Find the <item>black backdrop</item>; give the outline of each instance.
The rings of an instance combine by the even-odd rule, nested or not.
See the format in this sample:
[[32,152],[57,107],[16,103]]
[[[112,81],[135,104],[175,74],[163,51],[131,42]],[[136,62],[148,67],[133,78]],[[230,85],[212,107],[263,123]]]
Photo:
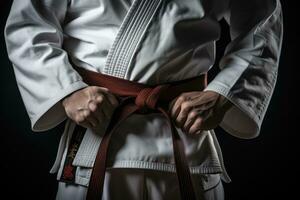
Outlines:
[[[291,93],[298,90],[293,90],[292,85],[296,86],[297,79],[292,71],[298,67],[296,60],[297,46],[296,42],[299,32],[296,27],[298,23],[296,6],[290,1],[282,1],[284,16],[284,40],[278,78],[277,85],[263,124],[260,137],[250,140],[243,140],[234,138],[217,127],[218,137],[222,147],[226,165],[233,182],[225,185],[226,199],[232,200],[273,199],[298,199],[291,194],[297,194],[295,189],[297,178],[298,168],[296,162],[296,152],[297,146],[291,121],[291,111],[297,107]],[[0,5],[1,12],[0,25],[0,66],[1,84],[0,97],[0,167],[1,179],[0,184],[1,196],[8,195],[5,199],[27,198],[32,199],[54,199],[57,187],[55,176],[48,173],[55,157],[60,135],[63,130],[63,123],[53,130],[43,133],[33,133],[30,128],[30,123],[18,90],[16,84],[12,67],[7,56],[3,33],[5,22],[12,2],[1,0]],[[228,39],[228,31],[223,21],[224,34],[218,44],[218,57],[220,57]],[[210,74],[211,78],[217,71],[217,67]]]

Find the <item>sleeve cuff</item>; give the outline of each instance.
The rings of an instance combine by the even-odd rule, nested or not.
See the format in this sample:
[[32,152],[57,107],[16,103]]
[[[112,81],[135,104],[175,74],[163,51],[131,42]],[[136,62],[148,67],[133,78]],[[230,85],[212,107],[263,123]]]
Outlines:
[[220,125],[225,131],[234,136],[243,139],[251,139],[257,137],[259,134],[261,124],[261,120],[259,118],[250,107],[247,107],[244,103],[240,102],[238,98],[236,98],[230,93],[230,89],[223,84],[217,81],[213,81],[208,84],[204,91],[213,91],[218,93],[222,95],[232,102],[234,106],[227,111]]
[[31,122],[31,127],[32,131],[37,132],[47,131],[48,130],[55,127],[62,122],[67,118],[65,111],[60,101],[62,99],[66,96],[77,90],[81,89],[88,86],[88,85],[81,80],[80,80],[73,83],[66,88],[62,90],[55,96],[49,100],[45,103],[41,105],[36,109],[40,112],[32,116],[30,116]]

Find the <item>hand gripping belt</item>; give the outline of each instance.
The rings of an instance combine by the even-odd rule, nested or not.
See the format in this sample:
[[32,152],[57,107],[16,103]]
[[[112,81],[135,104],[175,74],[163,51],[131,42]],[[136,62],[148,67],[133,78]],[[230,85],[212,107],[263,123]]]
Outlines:
[[171,129],[172,134],[173,148],[175,162],[178,181],[180,188],[181,200],[196,200],[196,196],[194,190],[187,160],[184,149],[184,145],[167,110],[170,102],[181,93],[191,91],[201,91],[207,86],[207,75],[206,73],[193,78],[152,86],[96,72],[85,69],[74,65],[74,67],[82,77],[84,82],[90,85],[98,86],[107,88],[120,99],[119,104],[113,113],[109,123],[101,141],[93,168],[87,194],[87,200],[100,200],[102,197],[108,152],[110,139],[116,128],[122,121],[134,113],[145,114],[152,112],[160,112],[165,116]]

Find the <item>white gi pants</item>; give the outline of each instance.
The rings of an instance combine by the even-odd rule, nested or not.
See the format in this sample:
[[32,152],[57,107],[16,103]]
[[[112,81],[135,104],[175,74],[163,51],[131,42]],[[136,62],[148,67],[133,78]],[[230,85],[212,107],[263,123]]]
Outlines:
[[[145,169],[119,168],[109,168],[106,172],[104,186],[103,196],[102,200],[181,200],[177,178],[176,174],[174,173]],[[207,179],[207,176],[192,174],[192,179],[196,193],[197,199],[202,200],[223,200],[224,196],[223,185],[218,175],[217,178],[210,179],[212,178]],[[59,182],[56,200],[84,200],[87,193],[87,187],[79,185],[71,185],[63,182]]]

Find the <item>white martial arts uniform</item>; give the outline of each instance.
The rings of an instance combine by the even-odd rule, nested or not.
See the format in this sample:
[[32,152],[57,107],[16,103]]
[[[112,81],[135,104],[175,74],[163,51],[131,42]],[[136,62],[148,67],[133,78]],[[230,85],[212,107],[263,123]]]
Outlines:
[[[32,124],[32,131],[43,131],[51,129],[67,118],[60,100],[75,91],[88,86],[71,66],[69,58],[80,67],[141,83],[156,84],[189,78],[205,73],[213,66],[215,59],[215,41],[219,38],[221,30],[218,21],[224,17],[230,26],[231,40],[220,63],[221,72],[208,84],[206,89],[220,93],[235,104],[226,114],[220,125],[229,133],[240,138],[252,138],[257,136],[275,86],[282,39],[282,23],[281,6],[279,0],[114,0],[14,0],[5,30],[5,36],[9,58],[12,62],[18,86]],[[121,124],[113,136],[109,158],[109,168],[139,168],[170,172],[175,172],[171,134],[165,118],[158,112],[147,115],[134,114]],[[225,181],[230,181],[223,165],[221,150],[213,130],[205,131],[198,135],[186,135],[178,128],[179,133],[182,138],[192,174],[220,174]],[[98,147],[104,130],[97,134],[88,129],[72,164],[77,167],[75,183],[87,187]],[[60,178],[69,143],[75,123],[68,119],[60,143],[57,157],[51,172],[58,172],[58,180]],[[81,173],[84,168],[85,173]]]
[[[177,177],[175,173],[144,169],[118,168],[111,168],[106,171],[103,193],[103,200],[151,200],[149,199],[158,200],[180,200],[179,187],[177,183]],[[221,180],[219,175],[210,175],[196,174],[192,176],[192,181],[194,185],[197,199],[202,200],[220,200],[224,199],[224,192]],[[80,200],[85,199],[87,192],[87,187],[83,186],[78,186],[67,184],[61,181],[59,184],[56,200]]]

